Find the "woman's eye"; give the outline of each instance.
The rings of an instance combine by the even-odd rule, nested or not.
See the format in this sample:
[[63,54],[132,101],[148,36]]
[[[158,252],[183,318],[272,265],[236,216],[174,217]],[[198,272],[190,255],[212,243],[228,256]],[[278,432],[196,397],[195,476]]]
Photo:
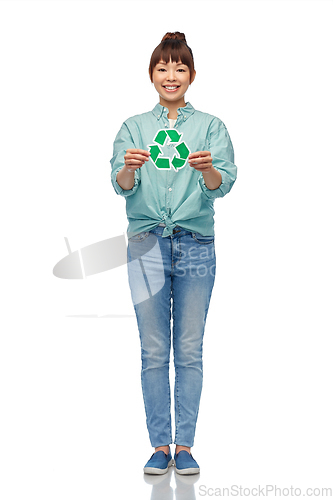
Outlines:
[[[157,71],[163,72],[167,70],[164,68],[159,68]],[[181,68],[180,68],[176,71],[185,72],[185,70]]]

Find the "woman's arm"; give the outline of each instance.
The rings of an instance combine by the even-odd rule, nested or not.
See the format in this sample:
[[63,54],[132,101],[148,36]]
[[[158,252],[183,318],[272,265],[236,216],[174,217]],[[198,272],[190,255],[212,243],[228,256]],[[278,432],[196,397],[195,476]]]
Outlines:
[[124,165],[122,169],[117,173],[116,179],[119,185],[123,189],[128,190],[132,189],[134,185],[135,171],[137,168],[141,168],[144,163],[149,160],[150,153],[148,151],[135,148],[136,149],[127,149],[124,158]]
[[198,151],[200,152],[190,153],[188,161],[190,166],[201,172],[203,176],[205,184],[208,189],[212,190],[216,189],[221,185],[222,181],[222,175],[218,170],[213,167],[211,153],[208,151]]
[[198,179],[200,187],[205,195],[212,199],[225,196],[231,189],[237,177],[237,167],[234,163],[234,155],[233,146],[227,130],[223,122],[215,116],[211,123],[207,135],[206,144],[207,150],[191,153],[188,160],[190,165],[202,174]]
[[132,189],[134,185],[134,181],[135,173],[134,171],[130,171],[124,167],[117,173],[116,179],[119,185],[122,189],[127,190]]
[[141,182],[141,176],[140,167],[149,159],[150,153],[140,149],[135,148],[135,144],[127,124],[124,121],[115,139],[113,147],[113,156],[110,161],[111,165],[111,181],[116,193],[125,197],[130,196],[135,194]]
[[212,190],[216,189],[221,185],[222,181],[222,177],[221,172],[220,172],[216,169],[213,166],[212,169],[208,172],[202,172],[203,177],[206,185],[208,189]]

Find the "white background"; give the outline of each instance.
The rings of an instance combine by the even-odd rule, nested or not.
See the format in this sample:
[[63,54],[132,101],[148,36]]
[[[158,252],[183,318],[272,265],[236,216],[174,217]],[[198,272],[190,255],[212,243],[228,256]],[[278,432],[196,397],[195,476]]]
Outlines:
[[[318,1],[234,1],[176,2],[50,1],[0,2],[1,86],[1,261],[2,315],[0,363],[1,497],[5,500],[27,498],[42,499],[149,498],[153,496],[183,499],[201,498],[199,487],[223,488],[232,486],[332,487],[332,208],[332,87],[332,2]],[[160,490],[143,480],[142,468],[152,453],[146,429],[140,382],[140,346],[125,266],[82,280],[61,280],[52,275],[53,266],[68,253],[63,236],[67,236],[72,250],[127,231],[125,200],[115,194],[110,179],[113,140],[125,118],[153,109],[159,98],[147,75],[151,53],[167,31],[183,31],[194,54],[197,77],[185,97],[196,109],[216,115],[225,123],[233,143],[239,176],[230,194],[215,202],[217,274],[206,327],[204,349],[204,385],[193,453],[203,471],[194,486],[183,489],[172,475]]]

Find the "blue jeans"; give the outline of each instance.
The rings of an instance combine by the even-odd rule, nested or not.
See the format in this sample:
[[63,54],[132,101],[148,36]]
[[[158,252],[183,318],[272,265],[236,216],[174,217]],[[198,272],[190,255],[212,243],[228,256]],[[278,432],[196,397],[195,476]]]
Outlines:
[[[128,240],[127,254],[128,260],[128,278],[140,336],[142,368],[141,379],[147,426],[151,445],[157,447],[174,443],[189,447],[193,446],[196,425],[201,394],[203,373],[202,364],[202,348],[204,331],[208,309],[215,278],[215,268],[216,262],[214,236],[206,236],[188,231],[176,225],[171,236],[162,239],[163,227],[157,226],[151,231],[139,233]],[[174,399],[175,403],[175,438],[172,442],[171,414],[170,409],[171,401],[169,375],[169,368],[171,341],[171,309],[172,311],[172,335],[175,375]]]

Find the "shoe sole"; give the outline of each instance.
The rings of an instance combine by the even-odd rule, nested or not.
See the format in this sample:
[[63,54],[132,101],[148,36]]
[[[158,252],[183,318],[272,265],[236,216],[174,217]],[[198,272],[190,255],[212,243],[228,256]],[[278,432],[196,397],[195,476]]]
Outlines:
[[168,473],[169,467],[174,465],[174,461],[175,460],[171,459],[168,464],[167,468],[165,469],[156,468],[152,467],[144,467],[144,473],[149,474],[159,475]]
[[196,474],[200,473],[200,468],[195,468],[179,469],[175,468],[176,472],[181,475],[189,475]]

